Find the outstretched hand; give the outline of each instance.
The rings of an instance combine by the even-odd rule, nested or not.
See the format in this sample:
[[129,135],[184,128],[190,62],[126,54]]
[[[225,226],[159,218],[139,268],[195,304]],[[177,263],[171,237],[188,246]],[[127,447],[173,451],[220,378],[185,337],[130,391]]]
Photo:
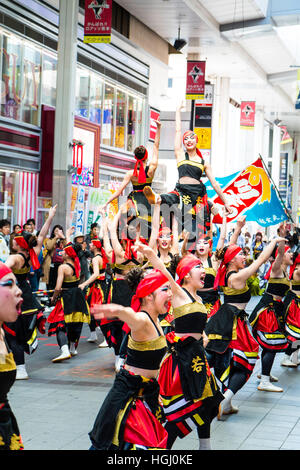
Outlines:
[[120,306],[117,304],[101,304],[97,305],[94,305],[90,310],[91,313],[94,317],[97,320],[105,318],[118,318],[118,315],[120,311]]

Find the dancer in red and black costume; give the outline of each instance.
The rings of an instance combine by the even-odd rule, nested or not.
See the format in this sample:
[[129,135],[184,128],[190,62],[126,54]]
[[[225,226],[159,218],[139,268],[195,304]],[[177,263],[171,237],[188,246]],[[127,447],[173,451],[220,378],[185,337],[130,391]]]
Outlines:
[[5,264],[0,262],[0,355],[1,359],[0,364],[0,450],[12,451],[15,450],[23,450],[24,448],[18,424],[9,402],[8,395],[14,383],[16,376],[16,366],[13,355],[5,338],[4,332],[2,328],[4,322],[13,323],[17,320],[18,314],[21,315],[22,292],[17,285],[16,278],[10,269]]
[[275,254],[275,259],[265,277],[268,281],[266,289],[261,299],[249,317],[249,321],[252,327],[252,331],[256,340],[262,348],[261,359],[261,372],[258,376],[261,380],[257,390],[273,392],[283,392],[282,388],[274,385],[273,382],[278,382],[277,378],[271,375],[271,370],[276,354],[287,350],[288,344],[284,329],[284,309],[283,300],[290,288],[290,283],[287,274],[287,267],[293,263],[292,257],[293,255],[289,246],[286,246],[283,239],[279,244]]
[[[108,241],[108,233],[105,237],[105,251],[109,256],[111,252],[111,264],[113,276],[106,302],[122,305],[125,307],[130,307],[133,293],[126,279],[126,274],[134,267],[142,267],[144,260],[143,255],[136,251],[136,241],[139,237],[139,230],[133,225],[128,226],[126,223],[127,219],[123,206],[112,222],[108,225],[110,236]],[[126,347],[123,348],[122,357],[120,357],[120,350],[122,342],[129,330],[120,319],[109,319],[103,318],[100,323],[101,329],[106,339],[108,346],[114,349],[115,357],[115,369],[118,371],[125,358]],[[123,219],[125,216],[125,224]],[[119,231],[121,231],[119,239]]]
[[[101,240],[97,238],[92,238],[90,245],[90,250],[93,255],[90,265],[90,273],[91,275],[86,281],[79,285],[79,288],[83,290],[87,287],[86,298],[91,310],[94,305],[106,303],[108,292],[108,286],[106,278],[106,267],[110,261],[103,247]],[[91,340],[96,341],[97,337],[96,333],[96,329],[99,325],[91,315],[91,321],[89,326],[91,331]]]
[[[194,254],[199,259],[200,259],[206,274],[203,288],[198,290],[198,294],[201,298],[207,310],[207,315],[208,319],[220,308],[221,304],[218,289],[214,287],[216,273],[221,262],[215,258],[215,253],[212,253],[212,246],[213,242],[212,239],[207,236],[201,235],[198,241],[191,246],[188,251]],[[224,209],[223,220],[221,227],[220,234],[216,250],[222,249],[224,245],[226,236],[227,218],[226,220],[227,215]],[[188,233],[185,237],[181,251],[182,255],[187,254],[186,244],[190,234]]]
[[91,450],[131,450],[166,449],[168,435],[161,423],[163,419],[163,413],[159,401],[159,386],[157,380],[160,364],[167,349],[166,341],[159,323],[158,316],[164,311],[172,296],[168,279],[158,269],[146,274],[136,268],[138,274],[136,291],[132,299],[132,307],[112,304],[94,306],[93,312],[96,319],[102,318],[103,314],[107,318],[118,318],[129,325],[130,329],[126,362],[117,374],[112,388],[108,394],[97,416],[92,430],[89,434],[92,444]]
[[82,291],[79,287],[80,277],[80,263],[78,255],[82,246],[68,242],[62,251],[63,262],[58,269],[58,275],[54,293],[51,300],[55,307],[48,316],[47,322],[49,323],[48,332],[48,336],[56,335],[58,345],[62,353],[51,361],[55,363],[61,362],[77,355],[77,349],[82,329],[83,323],[90,323],[90,317],[89,308]]
[[158,120],[156,121],[157,129],[153,146],[153,152],[151,160],[149,160],[148,150],[143,146],[137,147],[134,151],[135,165],[134,169],[127,172],[120,186],[107,201],[105,205],[100,208],[100,212],[104,209],[106,211],[109,204],[114,200],[120,196],[129,183],[132,183],[133,190],[130,193],[127,198],[127,212],[137,218],[140,228],[141,235],[148,240],[151,230],[152,217],[151,212],[151,206],[148,201],[143,192],[143,190],[146,186],[151,187],[158,164],[160,138],[161,126],[161,122]]
[[49,215],[37,237],[28,232],[23,231],[17,234],[13,239],[12,246],[14,253],[9,256],[5,264],[12,270],[16,277],[18,284],[22,291],[23,302],[22,307],[22,315],[18,316],[16,322],[10,323],[4,323],[3,327],[5,331],[7,341],[13,353],[17,368],[17,380],[28,379],[28,375],[25,365],[25,353],[30,354],[34,352],[38,346],[37,335],[37,328],[43,335],[45,332],[45,325],[46,319],[43,314],[43,308],[34,296],[32,292],[28,278],[31,267],[37,270],[40,266],[38,256],[42,248],[44,240],[49,230],[56,212],[56,205],[49,210]]
[[244,385],[251,375],[258,359],[259,345],[252,334],[245,309],[251,297],[251,294],[246,280],[255,273],[263,263],[269,259],[276,245],[282,238],[272,240],[257,259],[249,266],[245,268],[245,255],[241,253],[242,248],[234,244],[224,248],[217,256],[221,261],[215,281],[215,286],[221,286],[224,293],[224,302],[219,309],[208,321],[205,330],[209,340],[206,349],[210,366],[214,368],[217,378],[223,383],[225,400],[221,404],[219,417],[238,412],[238,408],[234,407],[231,402],[233,397]]
[[[208,202],[206,188],[201,179],[204,173],[211,183],[214,189],[224,203],[226,210],[230,213],[232,212],[220,187],[213,175],[210,164],[205,162],[201,153],[197,147],[198,137],[193,131],[188,131],[183,134],[183,139],[181,136],[181,106],[176,110],[176,116],[175,153],[177,164],[179,180],[172,192],[165,194],[158,195],[154,193],[150,187],[145,187],[144,193],[150,203],[152,204],[156,203],[173,207],[179,223],[179,233],[181,227],[194,236],[193,242],[198,238],[198,234],[206,234],[210,229],[210,208]],[[179,212],[180,203],[183,206]],[[186,146],[184,150],[182,145]]]
[[164,411],[167,419],[166,429],[168,433],[167,449],[171,449],[177,437],[183,438],[196,428],[198,433],[200,450],[210,450],[210,428],[212,420],[217,416],[219,404],[224,398],[209,367],[204,348],[207,339],[204,330],[207,319],[207,315],[205,307],[197,294],[197,290],[202,287],[204,283],[205,273],[200,260],[193,255],[186,255],[180,261],[176,260],[177,265],[176,272],[179,278],[177,283],[162,262],[150,247],[143,246],[139,248],[156,269],[160,269],[169,280],[173,295],[172,301],[174,320],[174,331],[166,335],[169,348],[168,353],[161,365],[159,376],[160,394],[162,399]]
[[290,269],[289,277],[290,281],[290,288],[284,300],[284,316],[286,337],[289,344],[284,358],[281,364],[283,366],[296,368],[300,362],[298,356],[300,335],[299,330],[300,332],[300,257],[299,253],[294,253],[295,258]]

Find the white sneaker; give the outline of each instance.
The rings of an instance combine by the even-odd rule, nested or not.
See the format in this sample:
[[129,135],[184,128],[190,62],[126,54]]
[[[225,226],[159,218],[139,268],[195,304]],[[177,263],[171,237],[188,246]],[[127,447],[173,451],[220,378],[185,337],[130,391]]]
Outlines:
[[292,356],[285,355],[283,361],[282,359],[281,365],[287,367],[291,367],[296,368],[298,364],[298,360],[297,362],[292,361],[291,358]]
[[52,360],[53,363],[61,362],[70,358],[71,358],[71,356],[68,345],[63,345],[61,349],[61,354],[57,357]]
[[70,343],[70,348],[69,348],[71,356],[76,356],[78,354],[75,343],[70,342],[72,343]]
[[21,364],[16,366],[16,380],[25,380],[29,378],[29,377],[26,370],[25,364]]
[[[270,382],[278,382],[279,379],[277,377],[270,375]],[[261,379],[261,375],[259,373],[257,376],[258,379]]]
[[120,356],[116,356],[115,363],[115,371],[118,372],[119,372],[121,368],[125,362],[125,359],[124,358],[120,358]]
[[257,389],[261,391],[274,392],[283,392],[283,389],[280,387],[276,386],[270,382],[269,377],[262,376],[264,377],[258,386]]
[[97,336],[96,331],[92,331],[89,338],[88,337],[87,342],[96,342],[97,340]]
[[101,348],[109,347],[108,346],[108,344],[106,340],[104,338],[104,340],[101,344],[100,343],[98,347]]

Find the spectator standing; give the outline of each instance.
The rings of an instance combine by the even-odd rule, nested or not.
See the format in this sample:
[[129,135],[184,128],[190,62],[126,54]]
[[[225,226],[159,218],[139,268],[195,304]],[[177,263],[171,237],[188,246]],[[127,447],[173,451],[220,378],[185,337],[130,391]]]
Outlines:
[[9,255],[9,242],[8,242],[10,231],[10,222],[6,219],[2,219],[0,222],[0,261],[5,262],[7,259]]

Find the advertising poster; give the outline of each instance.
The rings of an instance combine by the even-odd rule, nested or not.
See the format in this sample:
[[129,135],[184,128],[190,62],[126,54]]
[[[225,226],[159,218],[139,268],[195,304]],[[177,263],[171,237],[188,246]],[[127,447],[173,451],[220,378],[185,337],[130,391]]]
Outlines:
[[85,0],[85,12],[84,35],[84,43],[111,43],[111,32],[112,10],[112,0]]
[[187,64],[186,91],[186,99],[196,100],[200,100],[204,98],[205,92],[205,71],[206,61],[189,61],[188,59]]

